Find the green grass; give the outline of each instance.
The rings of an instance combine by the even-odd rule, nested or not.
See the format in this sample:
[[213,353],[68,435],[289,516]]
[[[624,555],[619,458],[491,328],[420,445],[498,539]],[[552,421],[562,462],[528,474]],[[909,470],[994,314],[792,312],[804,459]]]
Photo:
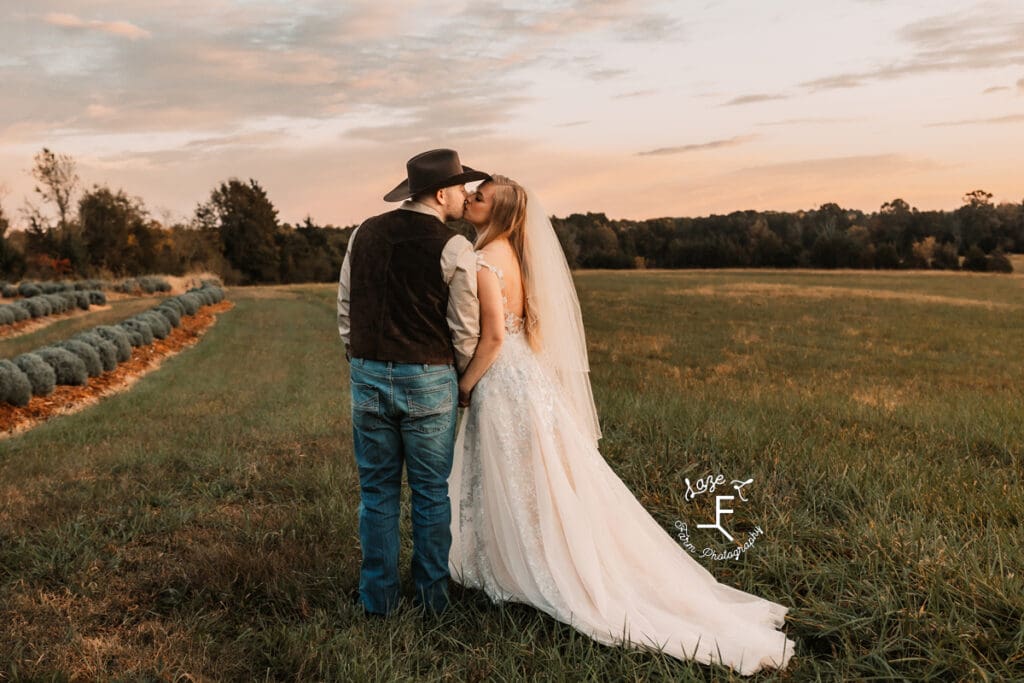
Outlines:
[[[720,472],[731,478],[754,477],[740,521],[762,525],[765,533],[739,563],[701,560],[721,581],[792,606],[786,629],[799,647],[788,671],[755,680],[1024,679],[1024,553],[1019,533],[1024,513],[1024,362],[1018,353],[1024,327],[1023,278],[985,275],[689,271],[578,274],[607,460],[669,534],[675,521],[703,510],[683,499],[684,479]],[[408,608],[389,621],[367,621],[348,597],[358,583],[357,484],[348,418],[347,369],[334,325],[334,288],[328,285],[231,290],[236,306],[197,344],[125,392],[75,415],[57,418],[0,446],[0,678],[169,679],[186,675],[205,680],[733,680],[729,671],[636,651],[603,647],[523,605],[493,606],[479,593],[455,590],[452,610],[433,621]],[[403,564],[408,567],[409,526],[405,510]]]

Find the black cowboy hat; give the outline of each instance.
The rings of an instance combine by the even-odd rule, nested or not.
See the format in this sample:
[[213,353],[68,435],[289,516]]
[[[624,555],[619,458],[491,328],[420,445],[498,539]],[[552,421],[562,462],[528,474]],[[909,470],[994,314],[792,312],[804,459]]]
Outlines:
[[457,152],[450,149],[435,149],[416,155],[407,161],[407,178],[382,198],[386,201],[393,202],[409,198],[420,193],[479,180],[490,180],[492,176],[461,164]]

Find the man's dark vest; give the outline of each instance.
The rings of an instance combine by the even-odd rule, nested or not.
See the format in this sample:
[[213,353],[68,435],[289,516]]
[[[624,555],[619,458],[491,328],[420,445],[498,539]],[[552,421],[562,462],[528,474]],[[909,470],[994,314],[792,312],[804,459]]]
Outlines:
[[366,220],[360,227],[350,245],[350,350],[352,358],[410,363],[449,364],[455,361],[447,320],[448,286],[444,281],[440,260],[445,244],[457,233],[435,217],[410,210],[398,209]]

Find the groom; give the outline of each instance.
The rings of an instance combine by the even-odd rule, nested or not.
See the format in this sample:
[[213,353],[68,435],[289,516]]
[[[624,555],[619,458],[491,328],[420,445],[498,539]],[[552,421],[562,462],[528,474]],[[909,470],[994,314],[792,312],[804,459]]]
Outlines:
[[359,529],[362,554],[359,594],[366,613],[385,616],[396,608],[399,597],[399,508],[403,462],[411,491],[413,536],[412,574],[416,592],[414,602],[437,614],[447,608],[451,512],[447,482],[453,459],[457,401],[457,369],[463,371],[474,353],[479,335],[479,304],[477,298],[475,256],[471,243],[444,223],[462,218],[467,197],[463,183],[491,177],[462,165],[455,150],[439,149],[421,153],[407,161],[407,178],[383,197],[387,202],[405,200],[398,209],[367,219],[352,233],[341,270],[338,295],[338,326],[350,363],[352,418],[355,457],[360,479]]

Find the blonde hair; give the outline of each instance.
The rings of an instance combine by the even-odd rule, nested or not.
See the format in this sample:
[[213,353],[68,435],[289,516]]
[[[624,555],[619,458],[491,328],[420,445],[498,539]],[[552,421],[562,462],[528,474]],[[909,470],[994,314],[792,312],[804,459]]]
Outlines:
[[479,250],[498,238],[506,238],[512,246],[521,270],[524,296],[524,305],[525,331],[529,344],[537,351],[540,347],[540,330],[527,294],[530,290],[530,272],[524,256],[526,245],[525,231],[527,208],[527,195],[525,189],[513,180],[501,175],[493,175],[491,180],[483,182],[494,187],[493,203],[489,223],[479,232],[474,248]]

